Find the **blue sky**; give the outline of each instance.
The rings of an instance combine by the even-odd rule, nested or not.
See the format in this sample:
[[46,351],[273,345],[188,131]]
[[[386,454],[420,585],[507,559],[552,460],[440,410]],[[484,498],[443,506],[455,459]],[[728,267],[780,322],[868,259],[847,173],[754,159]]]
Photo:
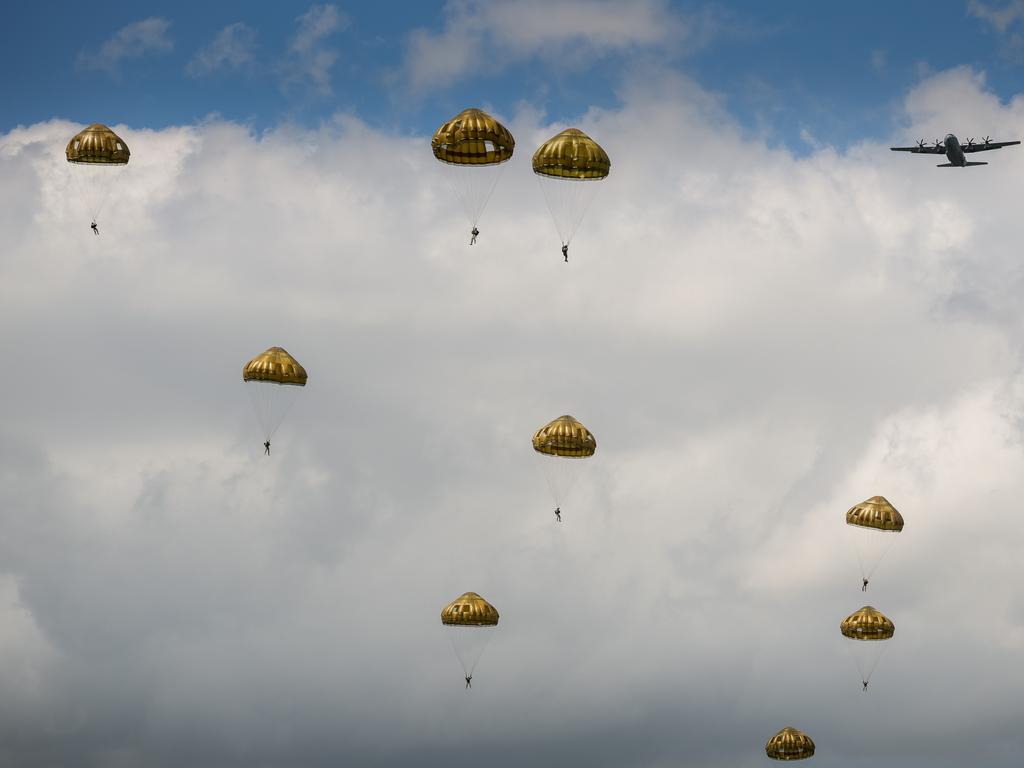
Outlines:
[[[570,23],[551,21],[557,33],[533,47],[520,40],[508,41],[488,13],[498,7],[468,2],[423,2],[310,4],[222,1],[213,3],[119,2],[100,0],[85,15],[60,2],[20,3],[11,8],[0,35],[0,64],[23,79],[5,79],[0,130],[61,116],[83,123],[98,121],[156,128],[197,122],[214,113],[262,130],[288,121],[310,126],[338,111],[353,113],[373,126],[402,133],[423,134],[466,105],[481,103],[507,115],[525,102],[543,109],[551,119],[569,119],[592,107],[615,107],[617,88],[627,74],[651,65],[676,67],[722,98],[744,129],[801,151],[801,131],[841,147],[863,138],[888,136],[898,129],[898,101],[925,74],[964,64],[986,73],[988,87],[1005,99],[1016,91],[1021,73],[1020,19],[1024,17],[1019,3],[903,2],[872,11],[868,4],[815,2],[639,3],[628,6],[643,26],[678,22],[685,31],[650,40],[649,29],[622,43],[573,34]],[[478,43],[469,60],[450,76],[417,78],[413,49],[418,38],[437,43],[434,51]],[[968,135],[985,132],[985,126],[949,126]],[[220,57],[210,48],[220,39]]]

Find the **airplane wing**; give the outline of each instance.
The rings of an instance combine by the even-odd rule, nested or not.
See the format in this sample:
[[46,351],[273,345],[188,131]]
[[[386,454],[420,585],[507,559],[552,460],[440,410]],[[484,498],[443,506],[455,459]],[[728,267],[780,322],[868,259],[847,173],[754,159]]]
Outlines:
[[945,154],[945,147],[940,145],[918,145],[911,147],[890,147],[891,151],[931,154]]
[[1017,145],[1021,143],[1020,141],[1008,141],[1006,142],[995,142],[969,143],[966,145],[962,145],[962,148],[965,153],[976,152],[998,149],[1006,146]]

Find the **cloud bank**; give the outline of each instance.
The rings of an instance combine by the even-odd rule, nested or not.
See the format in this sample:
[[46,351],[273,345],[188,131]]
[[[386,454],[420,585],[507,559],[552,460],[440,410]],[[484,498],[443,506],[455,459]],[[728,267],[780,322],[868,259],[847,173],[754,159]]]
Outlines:
[[[474,248],[423,137],[394,137],[343,115],[315,131],[286,127],[258,136],[228,121],[151,131],[115,126],[132,148],[132,162],[94,238],[60,152],[77,126],[58,120],[17,129],[1,137],[0,349],[10,368],[0,438],[0,607],[1,765],[170,766],[477,765],[483,753],[491,765],[724,766],[761,764],[765,739],[788,723],[816,739],[820,767],[886,760],[905,766],[1015,765],[1022,746],[1017,699],[1023,680],[1024,604],[1018,592],[1024,423],[1016,182],[1024,155],[1003,149],[986,169],[944,170],[873,144],[797,157],[745,137],[716,99],[682,76],[663,71],[624,86],[620,109],[587,112],[575,122],[609,150],[613,172],[584,223],[567,266],[528,164],[529,150],[563,126],[542,123],[533,110],[502,116],[521,146],[490,203]],[[884,493],[908,520],[866,599],[894,619],[898,631],[865,696],[837,624],[865,601],[841,521],[849,505]],[[1024,134],[1024,101],[999,102],[975,72],[954,69],[925,81],[907,96],[903,141],[968,126],[1003,137]],[[240,377],[241,365],[269,345],[283,345],[309,369],[310,381],[266,460]],[[568,411],[596,433],[599,449],[557,526],[528,440],[536,427]],[[469,589],[496,604],[502,618],[468,694],[438,620],[442,605]]]

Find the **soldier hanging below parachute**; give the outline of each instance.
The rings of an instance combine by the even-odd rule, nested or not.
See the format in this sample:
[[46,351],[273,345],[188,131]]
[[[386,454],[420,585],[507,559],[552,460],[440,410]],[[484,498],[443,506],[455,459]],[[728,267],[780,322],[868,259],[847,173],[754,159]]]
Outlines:
[[541,463],[553,500],[556,504],[555,515],[557,522],[562,522],[562,506],[579,477],[582,467],[579,460],[593,456],[596,450],[596,440],[593,434],[582,424],[570,415],[564,415],[541,427],[533,436],[532,443],[534,450],[539,456]]
[[308,378],[306,370],[282,347],[271,347],[248,362],[243,369],[243,379],[254,406],[263,432],[265,455],[270,456],[271,440],[293,404],[298,391],[305,386]]
[[884,642],[894,637],[895,627],[891,620],[872,606],[865,606],[844,619],[840,625],[841,634],[854,643],[847,646],[854,658],[855,663],[861,676],[862,690],[866,693],[873,672],[888,645]]
[[499,620],[499,615],[496,608],[475,592],[466,592],[444,607],[441,612],[441,621],[447,632],[463,671],[466,690],[471,689],[474,671],[485,648],[491,638]]
[[91,219],[90,228],[94,235],[100,235],[98,224],[101,212],[114,186],[127,166],[130,158],[130,150],[123,140],[107,126],[98,123],[89,126],[70,139],[65,152],[67,161],[71,166],[72,181],[78,189]]
[[482,110],[471,108],[463,111],[439,127],[433,136],[431,144],[434,156],[443,164],[448,181],[455,196],[463,208],[471,228],[470,245],[476,244],[480,231],[478,227],[479,221],[499,179],[505,164],[513,155],[515,141],[508,129]]
[[862,591],[866,591],[873,574],[895,539],[894,534],[901,532],[904,527],[904,520],[902,516],[888,500],[881,496],[875,496],[850,508],[846,514],[846,522],[850,527],[849,531],[857,556],[861,571],[862,583]]
[[532,166],[562,242],[561,252],[567,264],[569,246],[594,198],[599,182],[607,178],[610,172],[610,160],[606,152],[594,140],[578,129],[569,128],[554,136],[539,147],[533,156]]

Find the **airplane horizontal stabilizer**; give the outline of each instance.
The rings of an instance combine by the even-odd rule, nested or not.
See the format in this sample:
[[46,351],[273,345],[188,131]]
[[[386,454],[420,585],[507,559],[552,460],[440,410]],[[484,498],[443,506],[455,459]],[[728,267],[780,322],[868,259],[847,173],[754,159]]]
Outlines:
[[968,166],[975,166],[986,165],[989,163],[985,162],[966,162],[965,165]]

